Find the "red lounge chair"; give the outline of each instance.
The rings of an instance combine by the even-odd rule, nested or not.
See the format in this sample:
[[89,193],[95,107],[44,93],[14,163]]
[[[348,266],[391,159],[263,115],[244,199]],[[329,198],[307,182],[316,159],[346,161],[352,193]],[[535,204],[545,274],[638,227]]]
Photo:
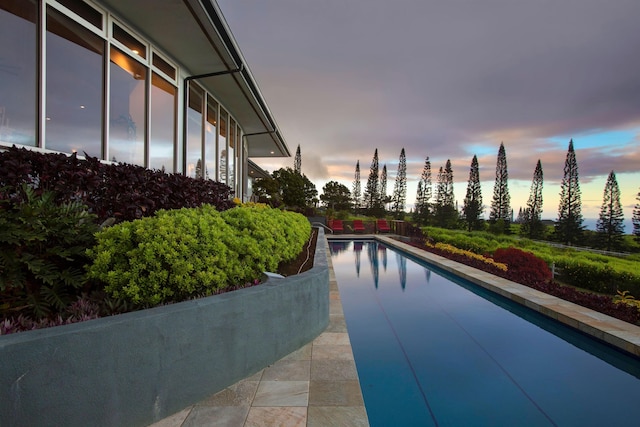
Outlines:
[[387,221],[384,219],[378,219],[377,222],[377,229],[379,233],[388,233],[390,232],[390,228]]
[[353,231],[356,233],[360,232],[364,232],[365,229],[363,224],[362,220],[354,220],[353,223]]
[[333,220],[330,228],[332,229],[334,233],[338,232],[342,233],[343,231],[343,225],[342,220]]

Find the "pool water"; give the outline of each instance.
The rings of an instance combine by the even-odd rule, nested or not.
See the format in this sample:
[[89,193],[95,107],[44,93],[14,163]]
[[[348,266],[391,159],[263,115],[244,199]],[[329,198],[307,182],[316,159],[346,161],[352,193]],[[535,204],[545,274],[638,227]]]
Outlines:
[[333,241],[329,245],[369,421],[374,426],[619,426],[640,425],[636,411],[640,402],[640,359],[627,355],[556,322],[433,267],[414,260],[395,250],[373,241]]

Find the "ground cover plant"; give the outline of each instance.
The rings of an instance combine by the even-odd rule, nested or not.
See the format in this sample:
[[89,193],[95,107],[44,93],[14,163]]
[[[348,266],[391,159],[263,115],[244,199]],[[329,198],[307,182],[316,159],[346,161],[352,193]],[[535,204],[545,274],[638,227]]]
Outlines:
[[[512,247],[501,248],[496,245],[496,249],[492,253],[486,249],[496,242],[474,241],[467,236],[463,240],[472,243],[471,247],[482,247],[485,251],[483,257],[492,258],[496,265],[490,263],[479,260],[479,255],[474,251],[464,249],[452,250],[455,245],[436,243],[437,238],[430,232],[432,228],[428,229],[429,233],[425,237],[420,229],[414,227],[411,231],[411,244],[418,247],[445,257],[513,281],[609,315],[633,324],[640,324],[640,306],[632,295],[627,291],[619,291],[613,295],[604,295],[593,292],[581,290],[575,287],[563,285],[552,278],[552,273],[545,260],[531,252]],[[506,264],[506,270],[497,266]]]
[[496,235],[486,232],[467,232],[456,230],[448,230],[432,227],[426,227],[425,232],[433,242],[441,242],[479,254],[493,254],[500,248],[505,249],[513,247],[533,253],[537,257],[545,261],[550,266],[554,267],[556,280],[562,283],[592,291],[616,296],[617,291],[627,291],[635,295],[640,295],[640,254],[634,254],[624,257],[610,256],[567,248],[563,248],[514,236]]

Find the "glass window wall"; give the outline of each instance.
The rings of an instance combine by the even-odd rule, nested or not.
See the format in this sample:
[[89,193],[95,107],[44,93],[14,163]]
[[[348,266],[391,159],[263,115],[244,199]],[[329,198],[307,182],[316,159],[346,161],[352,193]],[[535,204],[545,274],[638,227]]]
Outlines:
[[237,183],[236,174],[236,122],[232,119],[230,119],[229,134],[228,159],[229,170],[228,177],[228,184],[235,192]]
[[1,0],[0,5],[0,70],[0,142],[30,146],[35,146],[37,142],[36,134],[37,110],[37,6],[35,1],[29,0]]
[[217,147],[216,143],[217,129],[217,125],[218,103],[209,95],[207,95],[207,121],[205,131],[205,177],[209,179],[215,179],[216,175],[216,165]]
[[203,102],[204,92],[200,87],[192,82],[190,82],[189,89],[187,119],[186,163],[186,175],[191,177],[204,178],[204,173],[202,163],[202,156],[203,146],[202,142],[203,130]]
[[103,80],[103,69],[105,42],[102,38],[73,21],[56,10],[48,6],[47,11],[46,54],[46,104],[45,145],[47,149],[69,153],[76,152],[102,158]]
[[150,130],[149,153],[149,167],[155,169],[159,169],[169,173],[174,172],[175,123],[176,119],[176,96],[177,88],[153,72],[149,107],[150,109]]
[[147,70],[145,66],[117,49],[112,47],[110,51],[110,109],[109,132],[109,147],[108,160],[144,166],[145,161],[146,99],[146,84]]
[[219,164],[218,173],[218,181],[227,184],[227,146],[228,116],[226,112],[221,107],[220,112],[220,119],[218,145],[218,160]]

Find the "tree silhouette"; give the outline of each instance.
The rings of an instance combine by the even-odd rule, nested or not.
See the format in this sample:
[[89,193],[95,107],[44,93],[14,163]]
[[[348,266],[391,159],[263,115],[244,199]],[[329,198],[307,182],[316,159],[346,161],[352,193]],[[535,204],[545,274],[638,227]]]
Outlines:
[[615,172],[611,171],[609,175],[604,189],[603,202],[596,228],[600,245],[609,251],[620,247],[623,240],[624,230],[624,221],[623,210],[620,201],[620,192],[616,177]]
[[355,175],[353,185],[353,193],[352,191],[354,209],[357,214],[361,206],[361,187],[360,174],[360,170],[359,159],[356,164]]
[[464,220],[467,225],[467,231],[479,230],[483,228],[483,222],[481,218],[483,206],[482,205],[482,201],[481,188],[479,176],[479,166],[477,157],[475,154],[471,163],[468,184],[466,194],[463,205],[463,212]]
[[349,209],[351,201],[351,195],[349,190],[346,186],[335,181],[328,181],[323,188],[323,194],[320,195],[320,200],[329,208],[339,210],[345,210]]
[[542,161],[538,160],[533,176],[529,198],[527,202],[527,206],[522,213],[521,235],[525,236],[532,239],[543,237],[544,231],[544,227],[541,218],[543,202],[542,189],[543,191],[543,172],[541,162]]
[[508,175],[506,153],[503,142],[501,142],[497,157],[496,174],[493,195],[489,219],[492,225],[492,230],[498,233],[509,233],[512,213],[510,206],[510,197],[508,187]]
[[270,179],[262,179],[256,182],[257,191],[257,195],[266,196],[272,205],[277,206],[283,204],[290,207],[301,208],[310,207],[314,205],[317,200],[317,191],[314,184],[304,175],[299,174],[290,168],[282,168],[273,172]]
[[370,215],[376,216],[383,213],[383,209],[379,193],[379,171],[378,150],[375,148],[374,156],[372,160],[370,172],[364,193],[364,206]]
[[298,144],[295,156],[294,165],[294,171],[298,173],[299,174],[301,174],[301,152],[300,145]]
[[[634,208],[633,213],[632,219],[633,227],[633,234],[635,237],[636,242],[640,243],[640,203],[639,203],[637,203]],[[636,199],[639,202],[640,202],[640,192],[638,192]]]
[[578,173],[578,167],[572,139],[571,138],[566,158],[564,168],[564,176],[561,183],[561,188],[558,218],[555,227],[555,233],[557,240],[568,245],[573,243],[577,243],[581,240],[583,228],[583,220],[581,212],[581,194]]
[[455,205],[455,198],[453,186],[453,174],[450,160],[448,158],[444,170],[442,167],[439,169],[436,193],[436,200],[434,208],[434,221],[437,226],[445,228],[455,228],[458,220],[458,214]]
[[406,202],[406,160],[405,149],[402,147],[400,155],[397,175],[395,180],[394,191],[392,198],[393,202],[393,206],[392,209],[396,218],[400,219],[404,213]]
[[382,167],[382,171],[380,175],[379,188],[379,195],[383,208],[384,208],[387,202],[388,197],[387,194],[387,171],[386,164]]
[[432,187],[431,164],[429,157],[427,155],[425,162],[420,181],[418,183],[415,212],[414,217],[419,224],[427,224],[430,216],[430,200],[432,196]]

